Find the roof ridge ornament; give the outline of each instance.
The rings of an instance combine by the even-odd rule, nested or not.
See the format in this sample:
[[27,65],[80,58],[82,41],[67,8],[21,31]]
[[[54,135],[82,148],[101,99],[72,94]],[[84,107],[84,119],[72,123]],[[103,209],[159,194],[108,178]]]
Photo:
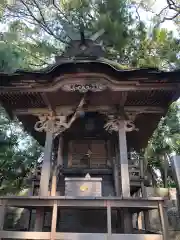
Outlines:
[[97,44],[97,39],[98,39],[105,33],[105,29],[101,29],[92,35],[86,38],[85,35],[84,28],[81,27],[79,34],[80,37],[77,37],[77,31],[75,31],[72,27],[67,26],[67,23],[64,23],[64,27],[68,29],[69,28],[71,28],[71,29],[72,30],[68,30],[69,34],[67,35],[72,35],[71,38],[71,40],[69,44],[65,49],[65,50],[61,56],[55,56],[56,62],[60,61],[65,58],[73,58],[84,57],[82,58],[91,57],[105,57],[105,52],[102,46],[102,44]]

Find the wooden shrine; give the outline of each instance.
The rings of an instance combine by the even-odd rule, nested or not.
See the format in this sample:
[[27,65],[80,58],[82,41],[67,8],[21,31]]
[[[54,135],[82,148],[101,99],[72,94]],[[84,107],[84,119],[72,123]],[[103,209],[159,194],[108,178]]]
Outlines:
[[[24,127],[44,148],[44,155],[42,164],[37,170],[32,182],[31,193],[27,197],[10,196],[0,197],[1,212],[0,217],[0,239],[48,239],[85,240],[94,239],[101,240],[105,239],[114,240],[119,239],[132,240],[168,240],[167,226],[164,200],[160,198],[147,198],[145,189],[151,182],[142,160],[134,160],[132,156],[133,151],[138,152],[146,146],[161,117],[166,114],[169,105],[179,97],[180,89],[179,75],[180,71],[164,72],[157,69],[136,69],[124,70],[120,68],[118,64],[100,57],[102,50],[90,40],[84,47],[76,40],[61,57],[57,57],[55,64],[39,71],[31,71],[19,70],[12,74],[0,73],[0,101],[10,117],[16,117],[22,122]],[[35,217],[34,225],[20,231],[16,230],[7,230],[3,228],[4,224],[5,211],[8,206],[20,207],[30,210],[29,219],[33,213]],[[158,208],[162,227],[161,231],[152,233],[148,217],[148,212]],[[134,224],[133,217],[143,212],[143,227]],[[45,217],[49,213],[49,220]]]

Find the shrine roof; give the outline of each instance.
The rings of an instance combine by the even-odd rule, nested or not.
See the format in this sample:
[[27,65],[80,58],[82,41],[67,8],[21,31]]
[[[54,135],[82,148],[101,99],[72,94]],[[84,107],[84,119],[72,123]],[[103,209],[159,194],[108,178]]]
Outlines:
[[[139,149],[146,146],[148,140],[157,126],[160,119],[166,112],[171,102],[177,100],[180,95],[180,70],[170,71],[169,72],[161,71],[155,68],[125,69],[118,63],[102,58],[88,57],[64,58],[60,57],[55,64],[51,65],[46,68],[32,71],[19,69],[12,73],[0,73],[0,101],[10,115],[16,115],[17,110],[40,109],[44,109],[49,107],[47,101],[54,108],[61,106],[72,106],[76,108],[83,94],[76,91],[72,92],[67,92],[62,89],[60,84],[70,80],[76,83],[81,77],[83,82],[90,82],[95,80],[98,83],[105,80],[109,87],[103,91],[96,92],[92,92],[89,102],[90,106],[97,106],[108,105],[111,107],[121,102],[123,94],[126,94],[125,108],[131,109],[134,107],[139,109],[139,113],[136,118],[135,122],[140,131],[134,132],[128,134],[128,143],[134,148]],[[21,111],[18,117],[23,124],[28,133],[29,131],[43,146],[45,138],[45,134],[34,131],[34,125],[38,120],[38,116],[30,113],[24,114]],[[144,106],[146,111],[142,110],[142,106]],[[47,96],[42,96],[45,92]]]
[[103,73],[115,78],[116,81],[120,81],[125,79],[129,81],[133,81],[134,79],[138,80],[142,80],[147,82],[152,81],[158,81],[179,82],[180,69],[173,71],[162,71],[156,68],[134,68],[128,69],[122,65],[116,62],[103,58],[99,58],[89,57],[83,58],[77,57],[79,58],[73,58],[69,59],[65,58],[61,58],[55,63],[48,66],[48,67],[37,70],[33,70],[19,69],[16,70],[12,73],[8,73],[0,72],[0,86],[10,86],[12,82],[14,86],[16,82],[23,82],[29,80],[37,82],[42,84],[46,82],[52,82],[54,78],[63,74],[67,74],[85,72]]

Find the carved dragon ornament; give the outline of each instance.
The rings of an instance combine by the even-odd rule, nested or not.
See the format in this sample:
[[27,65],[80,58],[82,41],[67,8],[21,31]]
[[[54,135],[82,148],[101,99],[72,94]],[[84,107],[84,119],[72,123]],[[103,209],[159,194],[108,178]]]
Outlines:
[[107,122],[104,127],[106,131],[110,132],[111,134],[114,131],[118,131],[119,129],[120,121],[124,120],[125,127],[125,131],[128,132],[134,131],[138,131],[138,130],[135,126],[134,122],[133,122],[132,118],[127,119],[129,120],[125,120],[120,116],[108,115],[108,119]]
[[[67,122],[67,116],[58,116],[42,115],[43,116],[39,116],[39,121],[37,121],[34,127],[35,130],[39,132],[43,132],[43,131],[47,132],[48,131],[52,131],[54,133],[62,132],[71,126],[69,122]],[[49,121],[52,120],[52,124],[50,126]]]
[[63,114],[61,115],[46,114],[42,115],[39,116],[39,121],[36,122],[34,126],[34,129],[39,132],[48,132],[48,131],[52,132],[56,135],[57,135],[63,132],[71,126],[72,124],[76,119],[78,115],[78,112],[81,110],[84,103],[84,98],[82,98],[76,110],[72,116],[70,117],[72,118],[68,118],[68,115]]

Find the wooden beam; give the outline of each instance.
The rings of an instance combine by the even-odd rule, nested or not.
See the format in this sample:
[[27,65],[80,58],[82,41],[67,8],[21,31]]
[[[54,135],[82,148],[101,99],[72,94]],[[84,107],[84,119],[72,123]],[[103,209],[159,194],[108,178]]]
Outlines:
[[76,83],[81,84],[85,82],[90,83],[87,81],[87,77],[89,78],[96,79],[100,79],[102,83],[107,85],[107,88],[111,89],[113,91],[137,91],[158,90],[175,90],[179,88],[179,83],[164,83],[160,82],[148,83],[141,83],[140,80],[148,80],[148,75],[146,78],[142,77],[134,79],[127,79],[124,81],[120,81],[116,78],[109,77],[108,75],[99,73],[77,73],[75,74],[64,74],[59,77],[57,77],[53,83],[47,83],[47,81],[44,85],[36,83],[36,85],[31,86],[31,84],[27,84],[15,86],[1,86],[0,91],[0,93],[15,92],[27,93],[30,92],[55,92],[59,89],[61,89],[64,84],[71,84],[75,82],[76,80]]
[[46,140],[45,144],[44,155],[42,167],[41,173],[40,184],[40,190],[39,195],[42,196],[48,196],[49,187],[49,183],[51,167],[52,148],[53,142],[53,134],[54,122],[53,120],[49,120],[47,124],[48,124],[48,128],[46,134]]
[[165,211],[165,209],[162,202],[159,202],[159,213],[161,225],[162,230],[163,240],[169,240],[168,226],[168,222],[167,215]]
[[49,240],[50,238],[50,232],[26,232],[20,231],[22,232],[18,231],[0,231],[0,236],[5,239],[27,239],[32,240],[30,239],[36,240],[40,239],[45,240]]
[[[162,83],[158,83],[154,84],[143,84],[139,85],[133,84],[128,86],[127,84],[112,85],[108,87],[111,89],[109,90],[122,92],[127,91],[141,91],[158,90],[171,91],[175,90],[179,88],[179,84],[177,83],[167,83],[163,85]],[[62,87],[58,85],[51,86],[53,85],[50,85],[46,87],[42,87],[38,86],[33,88],[27,87],[27,88],[19,86],[17,87],[4,87],[4,86],[0,88],[0,94],[5,94],[11,92],[18,93],[16,92],[27,93],[36,93],[47,92],[45,93],[52,92],[56,92]]]
[[[56,239],[79,240],[79,239],[84,240],[102,240],[106,239],[113,240],[163,240],[162,235],[158,234],[112,234],[110,238],[108,238],[108,235],[103,233],[81,233],[63,232],[59,233],[58,231],[55,236]],[[48,232],[30,232],[10,231],[0,231],[0,236],[5,239],[17,239],[40,240],[49,240],[52,233]]]
[[140,198],[128,198],[108,197],[101,197],[99,198],[95,197],[89,198],[85,197],[85,198],[81,197],[75,198],[69,197],[71,198],[65,197],[37,197],[33,196],[35,197],[6,197],[4,198],[0,197],[0,206],[2,203],[2,201],[6,200],[6,206],[18,207],[27,208],[38,207],[42,206],[43,207],[47,206],[52,207],[55,201],[57,200],[57,202],[58,206],[63,207],[75,207],[79,208],[88,207],[101,207],[103,208],[109,204],[110,204],[111,207],[116,208],[131,208],[136,210],[137,208],[141,210],[150,209],[148,210],[154,209],[158,209],[158,203],[161,202],[163,203],[165,201],[161,198],[156,197],[144,199]]
[[[146,106],[125,106],[124,109],[125,112],[141,113],[147,113],[162,114],[165,112],[163,108],[162,107]],[[18,116],[25,115],[33,115],[37,116],[43,114],[49,114],[49,109],[47,108],[30,108],[26,109],[17,109],[13,111],[14,114]],[[109,112],[115,112],[114,106],[106,106],[100,105],[102,106],[90,106],[85,110],[88,112],[94,112],[99,111],[104,112],[102,111]],[[61,113],[64,114],[72,114],[74,109],[78,106],[73,105],[75,106],[65,106],[57,107],[53,110],[55,111],[57,115]]]
[[121,177],[121,185],[122,197],[126,197],[126,198],[130,197],[130,183],[129,172],[128,163],[127,148],[126,135],[125,126],[125,122],[124,120],[120,120],[119,123],[119,129],[118,133],[119,141],[119,158],[120,156],[119,162]]

